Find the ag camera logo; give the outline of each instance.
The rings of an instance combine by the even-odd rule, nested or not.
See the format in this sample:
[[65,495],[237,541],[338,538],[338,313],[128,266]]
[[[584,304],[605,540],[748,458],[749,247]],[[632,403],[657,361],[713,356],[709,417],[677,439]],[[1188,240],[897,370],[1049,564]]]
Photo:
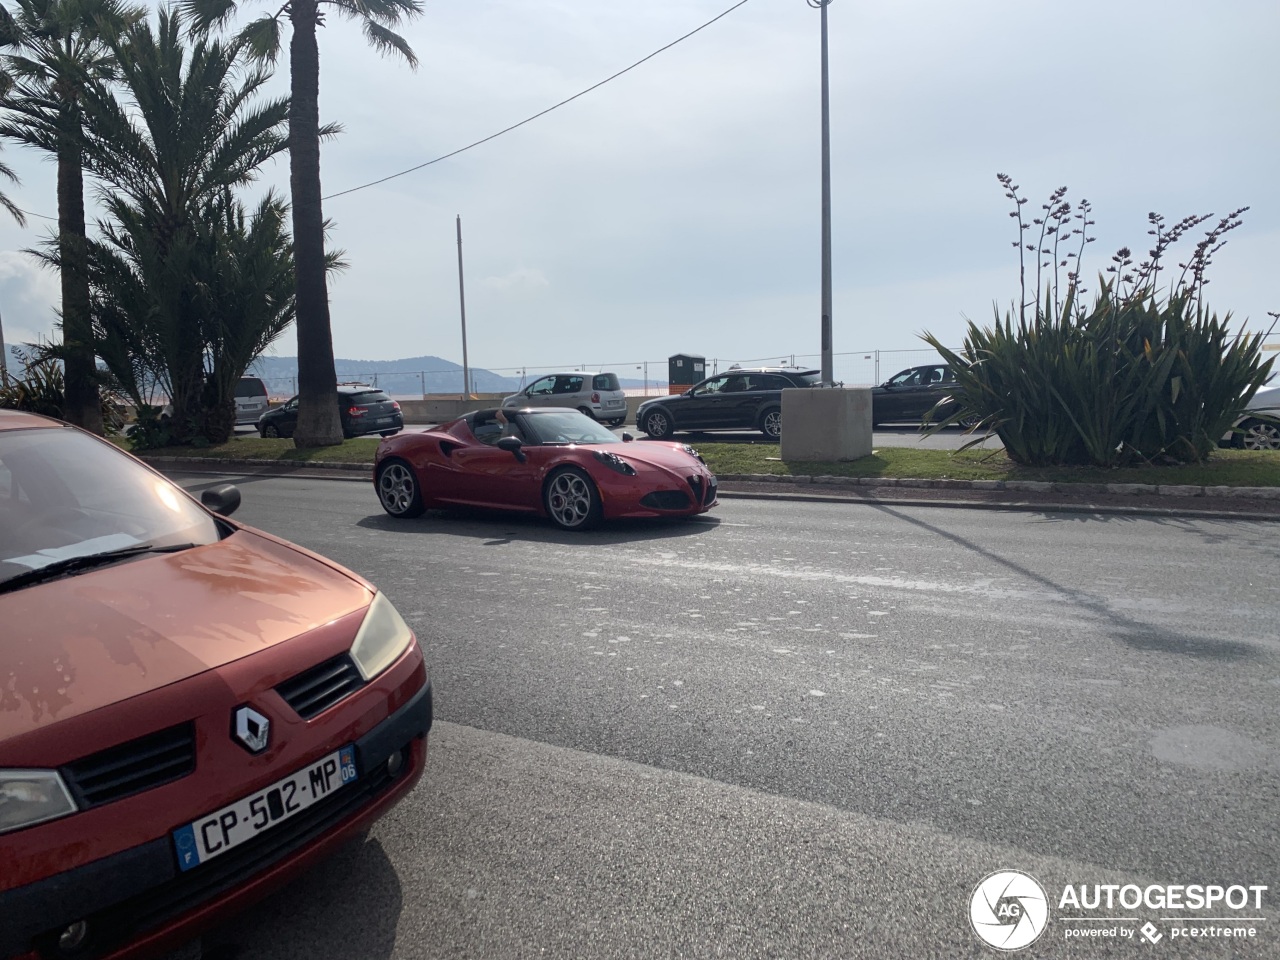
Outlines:
[[1031,945],[1042,935],[1047,926],[1049,913],[1048,901],[1044,888],[1030,875],[1018,871],[1004,870],[995,872],[983,879],[974,890],[969,903],[969,919],[975,934],[987,945],[1002,951],[1016,951]]

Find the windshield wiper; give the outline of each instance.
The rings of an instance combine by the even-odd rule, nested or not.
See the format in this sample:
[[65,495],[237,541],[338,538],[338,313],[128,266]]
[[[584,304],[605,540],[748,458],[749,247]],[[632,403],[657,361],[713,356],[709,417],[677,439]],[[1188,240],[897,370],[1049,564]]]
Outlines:
[[48,564],[8,578],[0,582],[0,593],[8,592],[29,585],[56,579],[77,572],[117,562],[144,554],[162,554],[180,552],[199,545],[189,542],[164,546],[143,544],[56,560]]

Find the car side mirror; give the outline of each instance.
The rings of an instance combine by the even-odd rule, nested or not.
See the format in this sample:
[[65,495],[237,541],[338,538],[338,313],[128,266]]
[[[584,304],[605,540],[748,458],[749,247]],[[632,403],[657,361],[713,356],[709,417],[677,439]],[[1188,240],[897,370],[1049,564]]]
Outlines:
[[241,505],[241,495],[237,487],[233,484],[226,483],[217,485],[203,491],[201,495],[201,503],[208,509],[222,516],[229,516]]
[[624,432],[620,438],[625,442],[630,442],[634,441],[634,436],[628,432]]
[[523,452],[521,448],[523,445],[519,437],[512,436],[504,436],[497,441],[496,446],[513,454],[518,462],[524,463],[528,458]]

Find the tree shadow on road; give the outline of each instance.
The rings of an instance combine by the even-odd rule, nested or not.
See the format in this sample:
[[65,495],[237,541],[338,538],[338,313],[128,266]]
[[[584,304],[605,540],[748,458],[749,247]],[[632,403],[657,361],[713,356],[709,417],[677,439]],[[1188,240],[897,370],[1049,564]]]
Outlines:
[[[1144,623],[1112,608],[1105,599],[1082,590],[1063,586],[1048,577],[961,536],[886,504],[875,504],[872,508],[945,539],[1052,592],[1069,606],[1097,624],[1116,640],[1136,650],[1169,653],[1198,658],[1225,661],[1237,661],[1261,658],[1262,654],[1256,647],[1247,643],[1193,635],[1171,628]],[[1096,518],[1102,515],[1087,515]]]

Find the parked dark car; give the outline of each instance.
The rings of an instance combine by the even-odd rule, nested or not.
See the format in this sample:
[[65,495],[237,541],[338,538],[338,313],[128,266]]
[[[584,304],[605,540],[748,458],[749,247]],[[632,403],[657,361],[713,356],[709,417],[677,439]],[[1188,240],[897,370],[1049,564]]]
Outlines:
[[[913,367],[899,372],[882,384],[872,388],[872,410],[873,426],[885,423],[903,422],[919,425],[925,417],[940,401],[960,397],[962,392],[950,367],[942,363]],[[935,421],[945,419],[955,407],[949,403],[933,416]],[[960,420],[961,427],[968,428],[978,421],[977,417]]]
[[636,422],[639,429],[655,439],[665,439],[677,431],[701,431],[731,429],[759,429],[769,441],[779,439],[781,431],[781,393],[782,389],[811,387],[820,382],[820,371],[789,368],[737,369],[703,380],[682,394],[656,398],[642,403],[638,409]]
[[[385,438],[403,430],[404,423],[400,405],[380,389],[364,384],[341,384],[337,387],[343,435],[348,438],[377,433]],[[296,429],[298,414],[298,397],[294,396],[280,406],[265,413],[258,419],[257,428],[262,437],[291,437]]]

